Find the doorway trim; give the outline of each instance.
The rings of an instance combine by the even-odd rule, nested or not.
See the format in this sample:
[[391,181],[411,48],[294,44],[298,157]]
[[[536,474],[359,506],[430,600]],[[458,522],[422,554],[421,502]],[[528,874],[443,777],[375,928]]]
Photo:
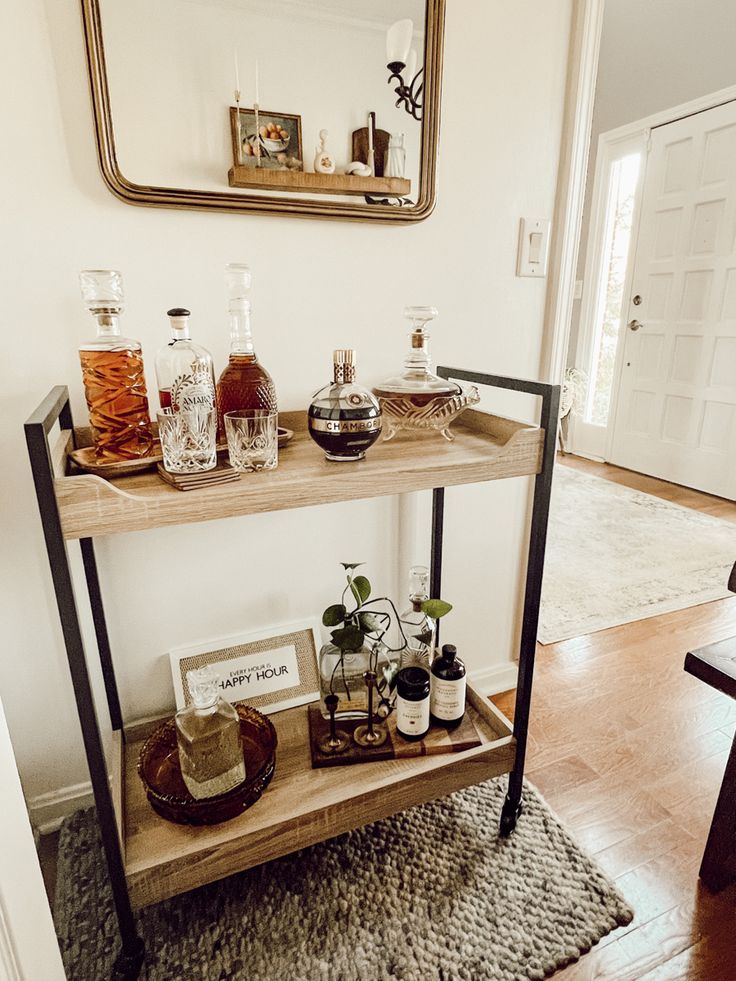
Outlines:
[[[561,383],[564,379],[569,342],[584,202],[605,0],[573,0],[566,96],[554,220],[551,240],[548,285],[545,301],[544,331],[540,364],[540,377],[554,383]],[[610,141],[632,136],[639,130],[647,130],[736,99],[736,84],[651,115],[603,134],[599,137],[599,143],[604,136]]]
[[[541,377],[560,384],[564,379],[570,335],[574,292],[582,227],[592,122],[605,0],[575,0],[571,33],[568,82],[555,214],[550,254],[550,275],[545,304],[545,326],[540,371]],[[736,84],[652,114],[599,135],[594,180],[598,181],[603,158],[612,145],[643,134],[647,143],[650,130],[731,101],[736,101]],[[582,326],[586,302],[590,304],[590,272],[591,248],[594,238],[600,238],[601,211],[590,219],[580,320]],[[610,418],[615,410],[618,382],[615,377]],[[594,183],[593,209],[600,204],[599,187]],[[584,334],[579,334],[578,351],[590,342]],[[575,453],[575,423],[571,428],[571,448]],[[606,456],[610,445],[610,425],[606,434]],[[633,245],[638,234],[638,217]]]
[[569,48],[567,81],[554,216],[552,230],[539,377],[555,384],[561,384],[564,379],[569,340],[579,246],[582,223],[596,83],[605,0],[573,0]]
[[[580,310],[578,339],[575,363],[577,367],[587,371],[593,342],[593,329],[603,257],[604,239],[611,165],[624,147],[633,153],[638,146],[644,153],[633,216],[631,241],[624,293],[627,298],[630,292],[639,234],[641,200],[647,163],[647,156],[651,130],[736,100],[736,85],[724,88],[600,134],[598,140],[584,272],[584,284]],[[623,360],[623,346],[619,343],[617,347],[608,420],[608,425],[601,428],[599,440],[592,439],[585,423],[579,418],[573,418],[569,436],[571,453],[598,460],[609,460],[613,441],[613,423],[616,415]],[[622,322],[629,306],[624,302],[621,316]]]

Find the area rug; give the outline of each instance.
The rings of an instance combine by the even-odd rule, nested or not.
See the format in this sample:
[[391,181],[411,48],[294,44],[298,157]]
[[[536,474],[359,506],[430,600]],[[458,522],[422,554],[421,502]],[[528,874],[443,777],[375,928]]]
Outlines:
[[[579,848],[536,792],[527,785],[524,812],[512,837],[498,838],[498,822],[507,782],[503,777],[466,790],[141,911],[138,921],[148,949],[141,981],[519,981],[543,978],[577,958],[616,927],[630,923],[633,914],[612,883]],[[60,836],[56,904],[57,927],[69,981],[106,981],[118,941],[94,814],[87,809],[65,822]]]
[[547,644],[730,596],[726,587],[730,570],[736,560],[736,523],[726,521],[561,465],[555,469],[539,631],[539,642]]

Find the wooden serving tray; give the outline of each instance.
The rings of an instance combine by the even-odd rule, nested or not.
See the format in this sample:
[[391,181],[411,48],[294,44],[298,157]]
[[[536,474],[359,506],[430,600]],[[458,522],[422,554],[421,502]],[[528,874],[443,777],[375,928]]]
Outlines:
[[[350,745],[340,754],[323,754],[319,748],[319,743],[329,732],[329,721],[323,718],[318,704],[312,704],[308,708],[311,759],[313,768],[332,767],[387,760],[461,752],[480,746],[482,741],[474,724],[467,711],[459,726],[451,730],[432,725],[424,740],[408,741],[397,732],[394,712],[384,723],[388,729],[388,738],[381,746],[363,748],[351,740]],[[355,728],[366,720],[338,721],[337,728],[352,736]]]
[[[107,462],[101,462],[96,459],[94,445],[87,445],[71,451],[68,456],[80,469],[106,479],[111,479],[140,473],[153,468],[164,460],[159,441],[156,437],[154,442],[152,452],[146,456],[138,459]],[[280,450],[293,438],[293,430],[278,427],[278,446]],[[227,442],[222,442],[217,445],[218,452],[227,450]]]

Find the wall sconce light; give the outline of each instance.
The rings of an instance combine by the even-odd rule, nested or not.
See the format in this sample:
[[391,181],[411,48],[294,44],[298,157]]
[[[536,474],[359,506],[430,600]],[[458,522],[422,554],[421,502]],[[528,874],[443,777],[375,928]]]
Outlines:
[[388,83],[399,82],[395,90],[398,96],[396,107],[403,105],[406,111],[418,121],[422,120],[422,107],[421,96],[423,89],[423,67],[416,73],[417,53],[411,46],[413,35],[413,23],[411,19],[403,19],[394,23],[387,32],[387,66],[390,72]]

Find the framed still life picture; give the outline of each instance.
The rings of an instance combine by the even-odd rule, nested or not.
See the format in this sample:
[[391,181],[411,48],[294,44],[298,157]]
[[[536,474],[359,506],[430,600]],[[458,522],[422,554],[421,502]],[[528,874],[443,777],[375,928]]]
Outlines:
[[316,619],[258,632],[232,636],[201,644],[176,649],[169,652],[177,710],[191,702],[186,677],[188,671],[210,666],[219,674],[222,697],[232,703],[244,702],[267,714],[315,701],[319,696],[318,652],[320,641],[320,624]]
[[[257,155],[260,150],[260,166],[266,169],[286,169],[303,171],[303,161],[301,119],[299,115],[259,111],[257,124],[255,110],[234,107],[230,107],[230,122],[234,165],[255,168],[257,163]],[[240,145],[240,156],[237,154]]]

